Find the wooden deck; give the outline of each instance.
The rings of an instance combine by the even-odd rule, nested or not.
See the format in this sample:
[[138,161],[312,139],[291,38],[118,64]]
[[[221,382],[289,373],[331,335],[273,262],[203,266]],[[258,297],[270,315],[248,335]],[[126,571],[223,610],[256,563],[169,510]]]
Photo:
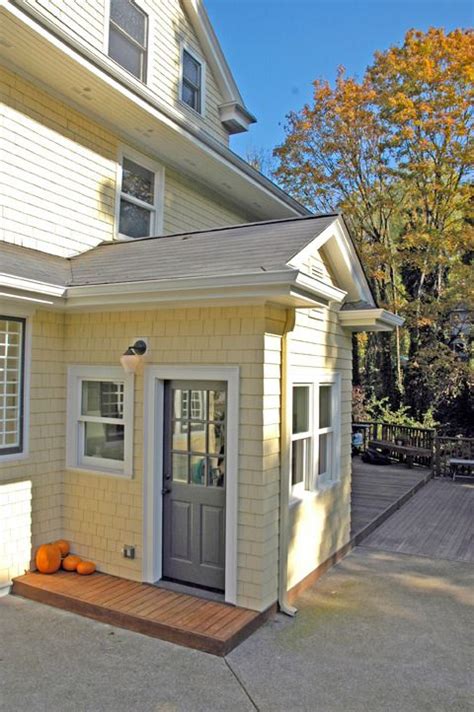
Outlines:
[[362,462],[359,457],[354,457],[352,463],[351,529],[351,539],[353,544],[357,545],[414,495],[432,477],[432,472],[427,468],[416,468],[410,469],[403,465],[376,466]]
[[363,546],[387,551],[474,563],[474,484],[447,480],[433,480],[428,485],[365,540]]
[[225,655],[254,631],[273,613],[272,609],[262,613],[159,588],[152,585],[134,582],[97,572],[90,576],[80,576],[75,573],[60,571],[55,574],[46,575],[35,572],[16,578],[13,583],[12,593],[117,626],[175,643],[221,656]]

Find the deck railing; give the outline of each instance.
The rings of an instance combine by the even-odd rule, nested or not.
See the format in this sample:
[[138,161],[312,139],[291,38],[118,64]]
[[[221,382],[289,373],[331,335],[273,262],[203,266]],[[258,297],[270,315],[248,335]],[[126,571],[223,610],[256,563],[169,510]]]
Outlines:
[[[360,427],[363,433],[363,449],[367,449],[369,441],[374,440],[389,442],[396,444],[402,444],[409,447],[422,448],[434,454],[437,435],[435,429],[399,425],[373,421],[360,421],[352,423],[354,428]],[[413,463],[423,466],[430,467],[433,465],[433,456],[428,457],[420,455],[413,455]],[[397,456],[395,450],[391,455]]]
[[451,475],[449,461],[452,458],[457,458],[469,460],[474,460],[474,438],[442,437],[438,436],[435,440],[435,476],[447,476]]

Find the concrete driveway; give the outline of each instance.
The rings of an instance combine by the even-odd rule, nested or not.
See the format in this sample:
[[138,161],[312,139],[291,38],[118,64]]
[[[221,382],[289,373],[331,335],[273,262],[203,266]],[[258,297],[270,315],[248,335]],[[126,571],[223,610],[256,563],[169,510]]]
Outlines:
[[263,627],[224,660],[102,624],[15,597],[0,598],[0,711],[37,712],[120,712],[245,710],[347,712],[397,712],[474,711],[474,688],[471,675],[473,642],[472,630],[474,567],[467,563],[432,559],[358,548],[300,599],[298,615],[293,621],[281,615]]

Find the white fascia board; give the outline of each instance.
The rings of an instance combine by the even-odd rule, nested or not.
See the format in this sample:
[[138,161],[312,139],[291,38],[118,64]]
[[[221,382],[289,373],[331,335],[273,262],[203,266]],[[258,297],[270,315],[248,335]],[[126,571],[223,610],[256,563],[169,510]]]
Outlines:
[[64,286],[56,285],[44,282],[18,277],[17,276],[5,273],[0,273],[0,287],[23,291],[32,292],[39,295],[46,295],[54,297],[63,297],[65,293],[66,289]]
[[[9,14],[79,65],[85,70],[127,99],[133,102],[144,112],[191,143],[204,154],[222,165],[233,174],[248,181],[256,190],[260,191],[296,216],[310,215],[311,212],[262,175],[226,146],[209,136],[197,136],[184,120],[179,112],[161,104],[151,90],[119,67],[109,57],[77,40],[52,22],[25,0],[15,0],[15,5],[9,0],[0,0],[0,10]],[[100,123],[104,122],[100,115],[89,109],[89,113]],[[78,106],[79,111],[84,111],[83,107]]]
[[317,305],[327,305],[333,293],[328,296],[319,286],[306,281],[299,282],[298,273],[286,270],[281,272],[244,274],[225,276],[219,275],[200,278],[185,278],[139,282],[127,282],[118,284],[77,286],[68,288],[66,309],[121,306],[128,307],[132,304],[163,305],[186,303],[193,301],[245,303],[253,301],[268,301],[279,302],[297,307],[313,307]]
[[[298,269],[302,267],[309,257],[325,246],[330,259],[335,265],[340,264],[343,272],[347,275],[346,280],[351,280],[357,292],[358,300],[362,300],[376,307],[374,300],[358,255],[355,249],[351,238],[340,216],[335,216],[333,222],[319,235],[309,243],[288,262],[288,266]],[[349,292],[349,284],[343,284],[344,288]]]
[[342,326],[353,331],[391,331],[403,325],[404,319],[398,315],[383,309],[367,309],[338,311],[339,320]]

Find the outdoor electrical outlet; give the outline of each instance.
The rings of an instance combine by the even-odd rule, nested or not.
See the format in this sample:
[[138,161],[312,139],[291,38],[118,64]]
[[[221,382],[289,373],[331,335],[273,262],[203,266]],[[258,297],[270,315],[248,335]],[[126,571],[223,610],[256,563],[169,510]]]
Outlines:
[[135,547],[130,545],[124,545],[122,552],[124,558],[133,559],[135,558]]

